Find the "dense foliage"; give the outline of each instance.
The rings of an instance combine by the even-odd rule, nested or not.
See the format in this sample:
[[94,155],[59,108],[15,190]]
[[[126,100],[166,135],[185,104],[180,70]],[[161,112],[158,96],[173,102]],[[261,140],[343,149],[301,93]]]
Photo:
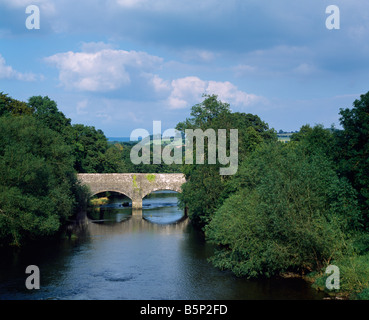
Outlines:
[[[230,129],[238,129],[238,159],[239,163],[263,141],[271,141],[276,140],[276,132],[272,130],[256,115],[235,112],[231,112],[229,105],[218,100],[216,95],[206,96],[203,102],[192,107],[191,117],[184,122],[179,123],[176,128],[184,134],[186,129],[200,129],[205,132],[208,129],[218,130],[219,129],[226,129],[228,134],[227,141],[229,141],[229,135]],[[184,165],[183,170],[186,176],[187,182],[183,187],[183,192],[179,197],[182,206],[188,206],[188,214],[194,224],[201,228],[210,222],[216,209],[219,208],[232,191],[228,186],[228,181],[233,178],[230,176],[221,176],[218,168],[223,167],[218,160],[216,164],[208,164],[205,160],[205,164]],[[208,150],[205,148],[205,159],[208,159]]]
[[339,171],[343,176],[347,177],[358,192],[361,209],[364,214],[366,226],[369,227],[369,92],[361,96],[360,100],[355,100],[352,109],[347,108],[340,110],[340,120],[343,130],[336,132],[337,150],[336,160],[339,166]]
[[326,129],[321,125],[305,125],[291,136],[291,142],[286,144],[275,140],[272,130],[256,116],[232,113],[227,105],[208,95],[204,102],[192,108],[191,118],[178,125],[179,129],[198,127],[204,130],[208,128],[238,128],[240,137],[240,165],[237,175],[230,177],[219,176],[218,165],[195,165],[183,167],[189,181],[183,186],[182,205],[187,205],[193,222],[204,230],[207,240],[213,243],[217,249],[211,260],[219,268],[232,270],[236,275],[250,277],[271,276],[290,271],[302,274],[313,270],[323,273],[319,280],[324,278],[324,268],[332,262],[342,268],[344,290],[357,293],[357,297],[369,296],[369,268],[360,267],[362,261],[368,261],[369,243],[368,229],[369,225],[369,92],[354,102],[353,109],[340,109],[342,130],[332,128]]
[[354,196],[355,192],[346,179],[339,179],[328,159],[320,153],[310,153],[300,144],[289,144],[273,143],[263,145],[243,163],[238,175],[232,182],[238,186],[238,191],[226,200],[206,229],[208,239],[220,247],[213,259],[216,266],[230,269],[238,275],[251,277],[276,275],[284,271],[310,271],[329,263],[337,253],[346,250],[347,245],[346,241],[354,230],[360,226],[360,216]]
[[18,245],[24,240],[55,234],[70,215],[74,213],[78,205],[80,188],[77,183],[73,168],[73,160],[69,146],[65,144],[62,137],[31,116],[14,117],[10,116],[2,116],[0,120],[0,225],[0,238],[2,242]]

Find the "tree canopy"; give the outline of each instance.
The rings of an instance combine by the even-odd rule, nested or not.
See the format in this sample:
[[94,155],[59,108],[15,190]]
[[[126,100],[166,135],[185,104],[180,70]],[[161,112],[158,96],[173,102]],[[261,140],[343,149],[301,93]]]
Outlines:
[[[219,100],[216,95],[205,95],[203,102],[194,106],[191,110],[191,117],[178,124],[176,128],[184,134],[186,129],[200,129],[204,131],[208,129],[218,130],[223,129],[227,130],[227,137],[229,140],[229,133],[231,129],[238,129],[238,159],[239,163],[263,141],[269,141],[277,139],[275,130],[271,129],[256,115],[235,112],[231,112],[229,104],[224,103]],[[222,166],[218,160],[216,164],[204,164],[184,165],[183,170],[188,181],[182,188],[183,192],[179,195],[180,203],[183,207],[188,205],[188,214],[192,221],[197,227],[202,228],[211,221],[213,215],[215,210],[220,207],[231,191],[228,186],[228,181],[232,179],[232,176],[221,176],[218,169]],[[208,159],[208,151],[205,147],[205,159]],[[227,149],[229,153],[229,145]]]
[[0,237],[4,243],[19,245],[25,240],[53,234],[58,231],[61,225],[74,213],[78,203],[78,194],[74,192],[79,188],[73,168],[73,158],[71,154],[71,148],[63,142],[63,137],[47,127],[43,123],[31,116],[21,117],[0,117],[0,222]]
[[367,227],[369,227],[369,154],[369,92],[360,96],[360,100],[355,100],[352,109],[346,108],[340,110],[340,122],[343,129],[335,133],[337,143],[336,160],[339,166],[339,171],[343,176],[347,177],[359,194],[359,199],[361,208],[365,214],[365,219]]
[[230,269],[239,276],[255,277],[260,276],[271,276],[284,271],[306,272],[320,268],[345,250],[346,242],[342,239],[348,239],[353,232],[361,227],[361,218],[355,198],[356,192],[345,179],[339,179],[330,160],[321,152],[310,152],[300,143],[284,144],[277,142],[263,144],[243,162],[239,172],[232,182],[235,186],[236,193],[232,194],[216,212],[206,230],[207,238],[219,248],[212,260],[217,267]]

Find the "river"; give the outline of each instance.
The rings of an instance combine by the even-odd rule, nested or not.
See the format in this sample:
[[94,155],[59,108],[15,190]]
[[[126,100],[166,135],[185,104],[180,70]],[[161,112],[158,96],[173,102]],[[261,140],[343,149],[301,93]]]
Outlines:
[[[229,272],[220,271],[207,262],[213,251],[213,247],[205,242],[201,234],[193,228],[187,219],[183,219],[183,212],[177,206],[177,193],[163,191],[154,193],[144,199],[143,218],[132,216],[132,208],[121,206],[126,199],[115,196],[112,201],[91,215],[87,225],[77,233],[77,237],[66,238],[60,241],[44,243],[16,250],[0,250],[0,300],[23,300],[48,299],[89,300],[93,299],[106,300],[163,300],[268,300],[275,299],[314,300],[324,298],[323,294],[317,292],[301,279],[290,279],[250,280],[237,278]],[[37,265],[40,271],[40,290],[27,290],[24,282],[28,276],[25,272],[27,265]]]

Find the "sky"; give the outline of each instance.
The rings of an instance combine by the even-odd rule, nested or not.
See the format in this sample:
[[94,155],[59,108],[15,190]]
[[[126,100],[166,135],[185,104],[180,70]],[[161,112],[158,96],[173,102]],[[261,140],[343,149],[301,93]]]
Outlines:
[[[73,122],[101,129],[107,137],[128,137],[133,130],[142,128],[153,132],[153,121],[161,121],[163,131],[190,117],[191,107],[204,99],[202,94],[216,94],[221,101],[229,103],[232,111],[256,114],[272,128],[277,130],[294,131],[306,124],[340,127],[339,108],[351,108],[354,101],[369,90],[369,1],[362,0],[147,0],[0,0],[0,92],[8,93],[13,98],[24,101],[35,95],[47,96],[57,102],[58,108]],[[35,11],[25,11],[30,4],[39,8],[39,28],[27,29],[26,20],[36,27]],[[326,11],[333,4],[339,11]]]

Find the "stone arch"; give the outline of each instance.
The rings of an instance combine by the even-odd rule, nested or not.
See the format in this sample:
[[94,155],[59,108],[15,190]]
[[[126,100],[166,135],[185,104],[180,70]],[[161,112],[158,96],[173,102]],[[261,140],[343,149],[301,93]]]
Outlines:
[[125,192],[121,190],[115,190],[108,188],[110,189],[104,189],[101,191],[98,190],[98,191],[91,192],[91,195],[90,196],[92,197],[100,193],[107,192],[113,192],[118,193],[124,196],[125,196],[131,200],[132,200],[131,196],[127,194],[129,193],[127,192]]
[[149,194],[155,191],[162,190],[170,190],[178,192],[181,192],[181,186],[186,182],[184,174],[178,173],[180,174],[164,174],[156,173],[152,174],[134,173],[121,174],[117,173],[105,174],[93,174],[78,174],[78,178],[82,184],[87,185],[93,195],[102,192],[111,191],[118,192],[123,194],[132,200],[132,209],[142,209],[142,199]]
[[142,193],[142,199],[143,199],[147,196],[154,192],[159,191],[173,191],[178,193],[182,193],[182,190],[180,188],[176,187],[168,187],[164,188],[158,187],[154,187],[154,188],[147,190],[146,189],[144,193]]

